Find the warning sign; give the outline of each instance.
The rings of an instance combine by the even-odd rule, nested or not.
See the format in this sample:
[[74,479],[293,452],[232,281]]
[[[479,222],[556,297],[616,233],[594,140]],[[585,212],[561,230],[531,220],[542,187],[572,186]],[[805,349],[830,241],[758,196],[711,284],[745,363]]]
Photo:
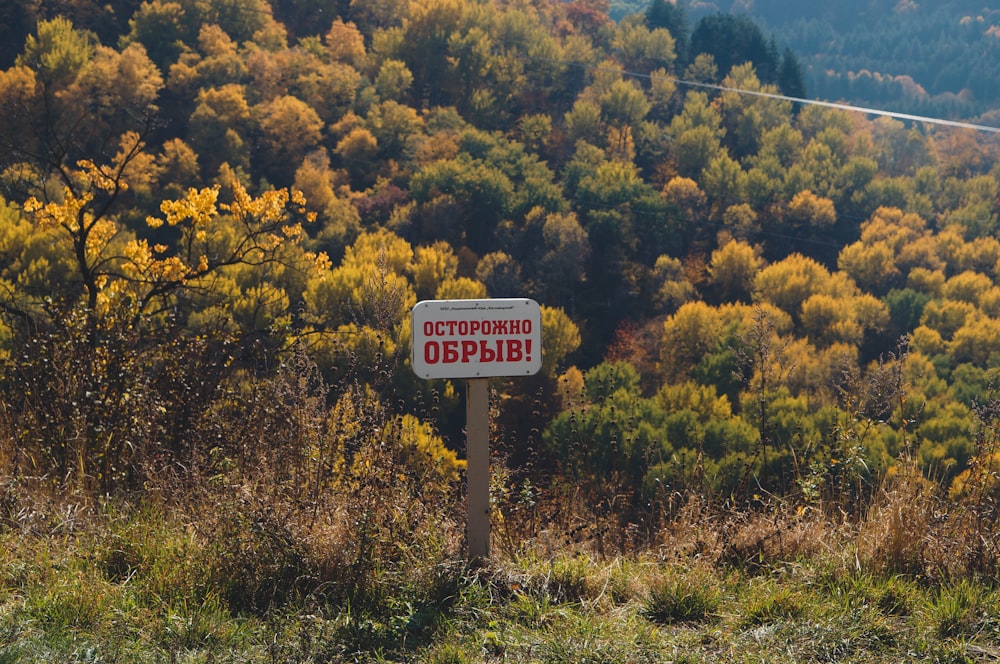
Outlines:
[[531,299],[439,300],[419,302],[412,310],[412,331],[411,364],[416,374],[423,378],[475,378],[528,375],[536,374],[541,369],[541,314],[539,304]]

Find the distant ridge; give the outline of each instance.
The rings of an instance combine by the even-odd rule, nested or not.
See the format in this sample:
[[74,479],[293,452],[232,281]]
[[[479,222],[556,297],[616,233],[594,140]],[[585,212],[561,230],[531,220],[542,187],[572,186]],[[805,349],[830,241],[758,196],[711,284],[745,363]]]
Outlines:
[[[692,30],[702,18],[719,12],[746,14],[781,45],[786,45],[799,57],[810,98],[888,109],[893,112],[992,124],[984,117],[1000,107],[1000,9],[979,0],[954,0],[947,2],[850,0],[834,3],[805,3],[789,0],[724,0],[717,2],[681,2]],[[645,11],[648,2],[612,2],[612,16],[618,18]]]

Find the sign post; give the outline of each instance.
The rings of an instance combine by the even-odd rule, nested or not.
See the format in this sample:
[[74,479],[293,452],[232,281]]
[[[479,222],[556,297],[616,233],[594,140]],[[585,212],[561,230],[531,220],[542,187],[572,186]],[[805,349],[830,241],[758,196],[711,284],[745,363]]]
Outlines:
[[467,380],[467,401],[466,405],[467,425],[467,542],[469,558],[473,560],[489,558],[490,550],[490,473],[489,458],[490,454],[489,435],[489,387],[487,378],[475,378]]
[[467,542],[469,559],[488,558],[490,545],[489,448],[489,377],[532,375],[541,370],[541,313],[538,303],[529,299],[501,299],[421,301],[412,309],[411,364],[415,374],[425,379],[446,378],[467,380],[467,495],[468,505]]

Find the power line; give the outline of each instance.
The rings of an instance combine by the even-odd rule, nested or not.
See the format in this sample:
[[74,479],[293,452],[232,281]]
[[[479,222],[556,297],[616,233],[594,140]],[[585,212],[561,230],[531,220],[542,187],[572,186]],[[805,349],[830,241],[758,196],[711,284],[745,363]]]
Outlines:
[[531,60],[617,74],[633,78],[640,78],[652,81],[670,81],[678,85],[734,93],[802,104],[816,106],[912,121],[1000,134],[1000,127],[977,124],[973,123],[891,111],[843,103],[797,97],[757,90],[752,90],[690,80],[677,77],[648,74],[622,69],[592,65],[579,62],[548,59],[525,55],[521,59]]
[[[730,92],[808,105],[812,105],[899,119],[988,132],[993,133],[1000,133],[1000,127],[996,127],[946,119],[889,111],[867,107],[863,107],[837,102],[833,102],[788,96],[781,94],[735,88],[720,85],[704,83],[675,78],[661,77],[662,80],[671,80],[676,83],[693,87],[701,87],[726,92]],[[640,74],[630,73],[630,75],[643,76]],[[658,78],[649,74],[650,79]]]

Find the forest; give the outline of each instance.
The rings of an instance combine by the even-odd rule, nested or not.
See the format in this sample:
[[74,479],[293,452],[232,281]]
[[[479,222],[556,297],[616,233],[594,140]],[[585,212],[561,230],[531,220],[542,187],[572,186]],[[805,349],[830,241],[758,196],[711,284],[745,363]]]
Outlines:
[[[747,93],[806,95],[808,80],[796,54],[743,15],[709,14],[693,21],[672,3],[658,2],[614,21],[604,0],[429,0],[76,2],[7,3],[0,101],[0,532],[57,532],[63,503],[100,511],[119,500],[191,515],[183,534],[210,542],[217,557],[185,569],[178,586],[236,611],[260,612],[302,597],[383,607],[385,586],[433,588],[440,570],[416,562],[451,560],[460,548],[465,412],[461,382],[419,379],[409,367],[410,311],[419,300],[528,296],[542,305],[544,361],[537,377],[491,380],[495,542],[506,551],[553,533],[605,555],[653,548],[693,503],[748,514],[812,514],[857,525],[871,517],[889,486],[905,487],[908,507],[939,515],[912,524],[941,530],[950,547],[915,547],[903,523],[891,548],[868,550],[889,569],[935,578],[1000,572],[1000,551],[992,538],[1000,459],[996,380],[1000,363],[1000,140],[996,133],[894,120]],[[149,551],[123,545],[96,556],[111,581],[149,573]],[[775,531],[762,526],[752,543],[728,552],[726,560],[763,558]],[[986,527],[978,545],[961,537]],[[408,564],[431,576],[405,577]]]
[[[978,0],[876,2],[863,0],[821,4],[793,2],[785,0],[743,0],[715,2],[665,2],[678,8],[692,25],[707,16],[723,12],[746,17],[758,23],[763,31],[793,50],[801,60],[804,79],[814,99],[848,102],[860,106],[935,117],[964,118],[980,117],[994,126],[998,92],[997,62],[1000,57],[1000,11]],[[648,2],[617,0],[611,4],[611,15],[621,17],[644,11]]]

